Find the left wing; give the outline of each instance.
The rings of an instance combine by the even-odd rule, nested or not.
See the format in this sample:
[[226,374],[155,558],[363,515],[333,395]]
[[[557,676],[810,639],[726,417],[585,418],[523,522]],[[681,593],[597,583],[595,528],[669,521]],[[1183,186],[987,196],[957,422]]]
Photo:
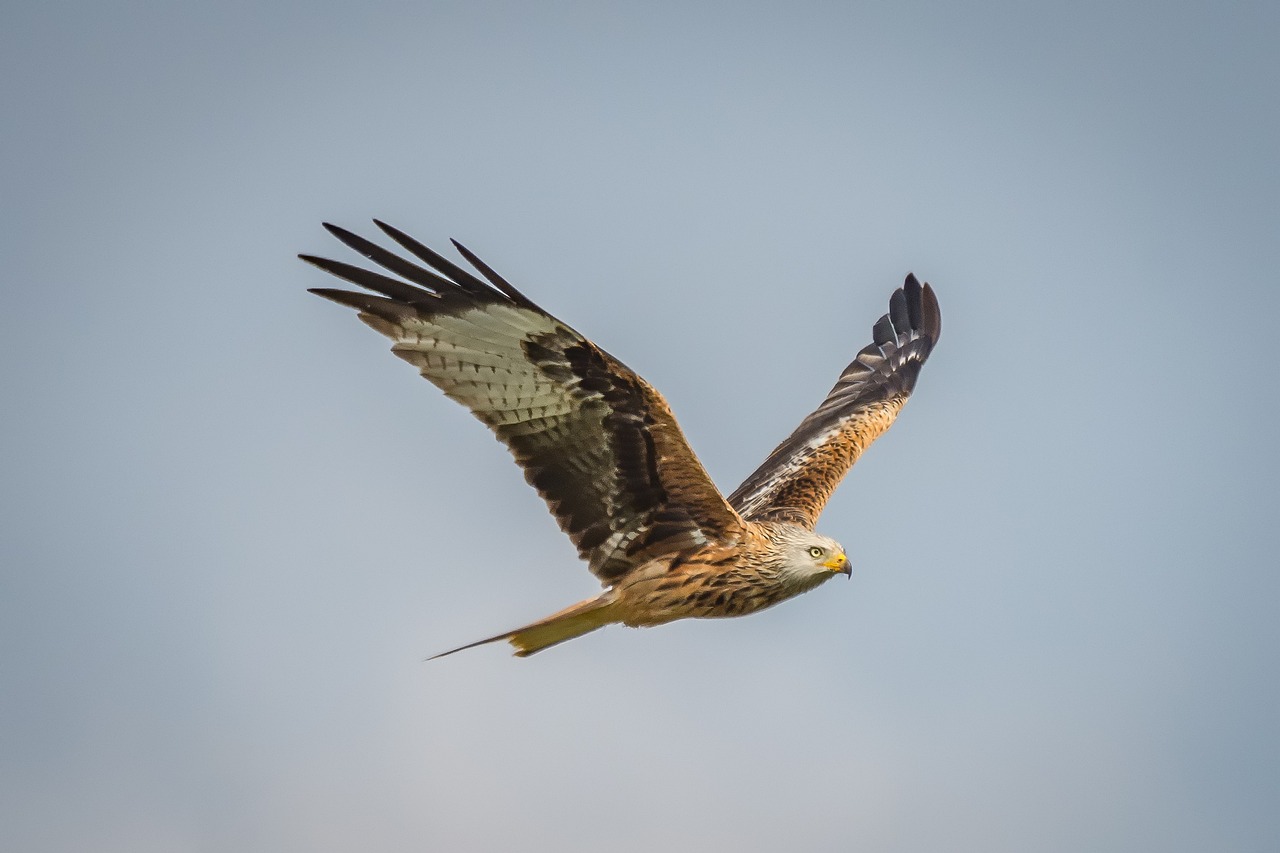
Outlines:
[[714,539],[736,537],[743,523],[717,490],[687,442],[662,396],[638,375],[564,323],[541,309],[461,245],[454,245],[485,279],[481,280],[397,229],[378,222],[379,227],[426,268],[344,229],[325,225],[337,239],[400,278],[308,254],[300,257],[323,270],[374,293],[317,287],[313,293],[358,310],[360,318],[393,341],[393,352],[419,369],[420,374],[467,408],[506,445],[591,570],[607,586],[654,556],[699,547]]
[[909,273],[903,287],[895,291],[890,300],[890,311],[873,326],[873,343],[862,349],[824,400],[729,498],[729,502],[745,520],[789,520],[813,529],[828,498],[863,451],[891,425],[913,389],[918,373],[941,334],[941,317],[936,297],[928,284],[923,285]]

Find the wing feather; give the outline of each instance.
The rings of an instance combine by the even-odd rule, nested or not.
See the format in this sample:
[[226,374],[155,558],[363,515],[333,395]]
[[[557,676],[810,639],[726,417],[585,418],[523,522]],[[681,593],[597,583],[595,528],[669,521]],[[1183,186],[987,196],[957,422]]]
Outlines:
[[861,350],[823,401],[728,499],[742,517],[751,521],[790,520],[812,529],[831,494],[863,451],[892,424],[913,389],[920,370],[941,335],[941,317],[936,297],[928,284],[921,285],[914,275],[908,275],[903,286],[891,295],[888,312],[873,325],[873,343]]
[[457,249],[485,278],[479,279],[398,230],[375,220],[380,229],[427,266],[421,266],[338,226],[324,226],[340,241],[403,280],[337,261],[306,255],[299,257],[336,276],[379,295],[319,287],[311,292],[358,310],[364,322],[393,340],[393,352],[419,369],[422,375],[484,422],[509,449],[591,569],[606,584],[614,583],[637,565],[659,554],[684,550],[738,535],[743,521],[719,493],[685,439],[664,399],[638,375],[568,326],[538,307],[468,250],[455,242]]

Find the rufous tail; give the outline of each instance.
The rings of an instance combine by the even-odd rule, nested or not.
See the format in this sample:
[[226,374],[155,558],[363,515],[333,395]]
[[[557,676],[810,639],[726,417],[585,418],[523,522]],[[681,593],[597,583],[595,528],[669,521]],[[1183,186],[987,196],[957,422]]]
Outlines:
[[429,660],[452,654],[459,651],[494,642],[507,640],[515,650],[515,656],[525,657],[547,648],[596,630],[618,620],[612,614],[612,602],[602,596],[577,603],[545,618],[520,628],[478,641],[432,656]]

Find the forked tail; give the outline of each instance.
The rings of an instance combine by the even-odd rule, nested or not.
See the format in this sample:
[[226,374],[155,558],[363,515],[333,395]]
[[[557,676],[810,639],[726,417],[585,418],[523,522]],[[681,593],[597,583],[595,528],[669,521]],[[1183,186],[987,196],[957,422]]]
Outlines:
[[617,620],[612,615],[612,602],[602,596],[577,603],[545,618],[520,628],[472,643],[435,655],[427,659],[435,659],[460,651],[489,643],[506,640],[515,648],[515,656],[525,657],[560,643],[594,631]]

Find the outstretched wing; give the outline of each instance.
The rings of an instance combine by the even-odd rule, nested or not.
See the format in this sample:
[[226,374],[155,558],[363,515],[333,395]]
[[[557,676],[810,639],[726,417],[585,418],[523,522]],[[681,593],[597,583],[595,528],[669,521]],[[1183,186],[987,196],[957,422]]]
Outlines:
[[941,316],[933,290],[909,274],[903,287],[893,292],[888,311],[873,327],[874,343],[861,350],[822,403],[729,498],[730,504],[747,520],[789,520],[813,529],[829,497],[863,451],[891,425],[913,389],[919,372],[941,333]]
[[454,246],[487,280],[481,280],[398,230],[374,220],[395,242],[428,266],[421,266],[337,226],[324,226],[340,241],[401,278],[305,254],[301,259],[378,295],[319,287],[311,292],[359,310],[361,320],[394,341],[392,352],[419,368],[422,375],[484,422],[506,444],[594,574],[609,586],[651,556],[705,545],[708,540],[736,534],[743,521],[719,493],[685,439],[664,399],[643,379],[574,330],[539,308],[460,244]]

